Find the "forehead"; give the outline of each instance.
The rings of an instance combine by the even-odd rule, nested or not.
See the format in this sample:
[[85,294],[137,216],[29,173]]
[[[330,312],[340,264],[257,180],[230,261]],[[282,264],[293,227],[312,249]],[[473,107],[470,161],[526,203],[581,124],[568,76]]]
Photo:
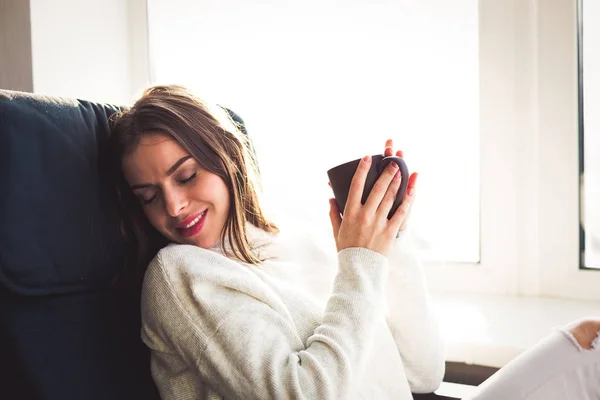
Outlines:
[[123,157],[122,164],[125,175],[127,178],[152,170],[159,170],[165,172],[181,158],[190,154],[174,139],[168,135],[157,133],[151,133],[143,136],[132,152]]

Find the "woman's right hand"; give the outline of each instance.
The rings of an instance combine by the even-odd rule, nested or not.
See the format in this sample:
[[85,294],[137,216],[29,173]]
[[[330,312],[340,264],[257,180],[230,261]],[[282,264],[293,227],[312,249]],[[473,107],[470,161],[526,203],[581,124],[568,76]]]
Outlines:
[[405,198],[390,220],[387,217],[393,205],[402,178],[407,179],[409,177],[401,177],[400,170],[395,163],[391,162],[381,174],[370,193],[364,206],[361,202],[365,181],[372,162],[371,157],[366,155],[359,163],[351,184],[345,209],[342,217],[334,199],[330,199],[330,217],[338,252],[346,248],[355,247],[366,248],[388,256],[400,227],[408,215],[414,196],[414,187],[406,192]]

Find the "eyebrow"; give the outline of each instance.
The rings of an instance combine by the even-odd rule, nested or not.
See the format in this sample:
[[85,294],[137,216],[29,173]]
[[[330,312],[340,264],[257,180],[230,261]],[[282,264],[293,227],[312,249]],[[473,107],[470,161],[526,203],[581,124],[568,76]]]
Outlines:
[[[173,174],[183,163],[193,157],[190,155],[181,158],[167,170],[166,175],[169,176]],[[155,186],[155,185],[147,183],[143,184],[141,184],[131,185],[131,190],[140,189]]]

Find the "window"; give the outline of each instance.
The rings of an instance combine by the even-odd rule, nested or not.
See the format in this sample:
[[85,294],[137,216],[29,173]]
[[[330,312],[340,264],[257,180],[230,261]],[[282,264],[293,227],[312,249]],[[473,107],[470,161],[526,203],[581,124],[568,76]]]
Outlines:
[[[327,199],[330,195],[326,173],[330,167],[368,153],[379,153],[385,138],[392,137],[405,152],[409,169],[421,172],[418,199],[410,223],[426,262],[425,269],[431,290],[443,290],[600,300],[600,274],[597,269],[580,268],[580,220],[586,228],[586,266],[599,265],[590,251],[592,236],[600,234],[599,201],[588,198],[600,181],[592,144],[600,123],[594,120],[600,101],[600,92],[593,87],[598,72],[597,39],[594,2],[585,0],[583,53],[585,116],[578,111],[578,84],[577,9],[575,0],[542,1],[410,0],[381,1],[353,0],[336,4],[331,0],[278,1],[265,3],[234,1],[148,0],[148,37],[153,83],[179,83],[190,87],[199,94],[232,109],[244,117],[257,149],[266,194],[277,213],[330,240]],[[585,118],[585,185],[580,186],[580,144],[578,133],[580,119]]]
[[582,259],[582,266],[589,268],[600,268],[600,122],[600,3],[596,1],[588,1],[580,0],[579,23],[580,105],[580,157],[581,193]]
[[154,83],[178,83],[188,86],[200,95],[234,110],[244,118],[257,150],[266,197],[277,215],[329,237],[327,170],[337,164],[369,154],[382,153],[385,139],[390,136],[404,152],[409,169],[420,172],[419,198],[411,215],[413,232],[426,259],[450,262],[480,262],[480,252],[479,14],[477,0],[403,0],[378,2],[355,0],[342,4],[329,0],[312,0],[277,2],[148,0],[149,41]]
[[[528,31],[532,33],[534,46],[525,53],[531,55],[530,69],[534,71],[531,81],[533,126],[531,130],[536,138],[537,144],[531,154],[534,166],[529,195],[534,198],[528,211],[537,234],[528,237],[529,241],[524,243],[522,259],[527,262],[520,266],[521,284],[533,282],[524,292],[539,295],[591,300],[600,300],[600,276],[598,269],[581,268],[581,220],[585,221],[585,228],[589,233],[591,218],[589,213],[594,205],[585,199],[587,186],[591,186],[589,166],[585,166],[585,185],[581,185],[581,143],[578,133],[581,127],[580,91],[578,53],[578,9],[576,1],[564,0],[549,2],[538,0],[535,5]],[[587,119],[584,125],[586,136],[585,149],[589,151],[587,140],[592,134]],[[585,202],[585,214],[581,212],[581,199]],[[584,72],[585,86],[590,83]],[[589,114],[593,112],[586,100]],[[586,32],[583,41],[590,40]],[[585,1],[586,6],[593,1]]]

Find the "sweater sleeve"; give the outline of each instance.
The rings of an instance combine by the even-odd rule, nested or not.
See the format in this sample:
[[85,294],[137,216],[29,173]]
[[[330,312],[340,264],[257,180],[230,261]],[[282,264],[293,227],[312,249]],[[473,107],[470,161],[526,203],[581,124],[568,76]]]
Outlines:
[[[347,398],[355,382],[360,380],[373,339],[376,319],[384,319],[384,294],[387,275],[387,257],[365,249],[352,248],[341,251],[338,256],[339,270],[321,323],[304,344],[284,308],[269,296],[269,291],[261,287],[258,279],[252,282],[252,275],[239,274],[247,267],[233,266],[231,260],[212,256],[184,260],[192,266],[181,276],[171,276],[182,260],[158,258],[158,265],[147,274],[142,302],[144,319],[143,336],[149,347],[158,352],[171,348],[192,368],[196,369],[201,380],[226,398],[279,399],[334,399]],[[166,387],[177,380],[165,379],[157,372],[154,377],[161,393],[177,393],[173,388]],[[201,268],[206,273],[194,274],[194,268]],[[229,275],[232,269],[237,267],[237,273]],[[219,271],[212,275],[205,271]]]
[[409,229],[399,233],[395,246],[390,255],[390,266],[387,293],[387,320],[403,362],[410,387],[413,393],[429,393],[435,391],[442,382],[445,371],[445,349],[441,337],[437,318],[431,304],[420,260],[413,244]]

